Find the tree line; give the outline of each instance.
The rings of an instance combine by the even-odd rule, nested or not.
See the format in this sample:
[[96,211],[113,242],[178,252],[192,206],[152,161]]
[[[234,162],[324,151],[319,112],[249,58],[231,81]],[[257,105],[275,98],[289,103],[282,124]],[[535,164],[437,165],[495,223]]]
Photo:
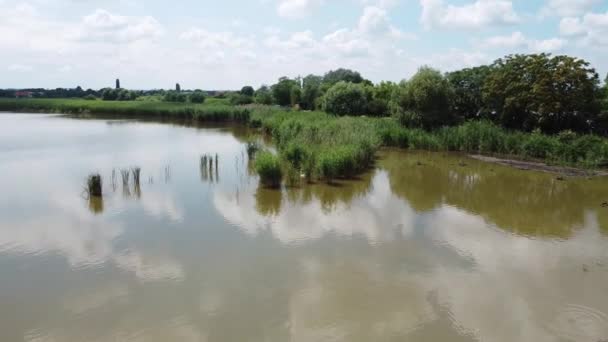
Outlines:
[[[120,81],[116,79],[116,87],[97,90],[77,88],[71,89],[25,89],[32,97],[101,99],[111,101],[153,100],[157,101],[203,103],[207,96],[226,97],[232,105],[258,104],[290,107],[299,110],[320,110],[336,115],[364,115],[382,117],[392,116],[408,127],[431,129],[453,125],[472,120],[482,120],[491,121],[508,129],[526,131],[539,131],[551,134],[567,131],[608,135],[608,79],[601,85],[598,73],[583,59],[562,55],[554,56],[550,54],[516,54],[500,58],[491,64],[444,73],[430,67],[422,67],[411,78],[398,83],[385,81],[375,84],[363,77],[359,72],[347,69],[332,70],[322,75],[311,75],[293,78],[281,77],[275,84],[262,86],[256,89],[248,85],[235,92],[205,92],[201,90],[182,90],[180,85],[176,83],[175,90],[129,90],[120,87]],[[0,97],[15,97],[15,90],[0,90]]]
[[432,129],[443,126],[455,125],[470,120],[488,120],[509,129],[528,131],[537,130],[551,134],[569,130],[577,132],[608,134],[608,78],[601,87],[598,73],[585,60],[568,56],[553,56],[549,54],[515,54],[499,59],[491,64],[444,73],[429,67],[422,67],[410,79],[399,82],[381,82],[375,85],[355,71],[344,69],[331,71],[322,76],[316,75],[293,78],[283,77],[271,86],[264,85],[255,91],[248,85],[239,92],[231,95],[231,102],[235,104],[255,103],[288,106],[306,110],[321,110],[337,115],[393,116],[406,126]]

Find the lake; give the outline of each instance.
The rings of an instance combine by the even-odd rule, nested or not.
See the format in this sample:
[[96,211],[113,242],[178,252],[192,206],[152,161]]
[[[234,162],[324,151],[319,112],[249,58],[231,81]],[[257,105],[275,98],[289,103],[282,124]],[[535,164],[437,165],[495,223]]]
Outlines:
[[[382,150],[376,168],[354,180],[273,190],[261,187],[246,155],[246,142],[253,134],[243,127],[191,127],[181,124],[127,120],[77,119],[51,115],[4,114],[0,118],[0,341],[352,341],[606,341],[608,337],[608,206],[608,182],[606,178],[558,180],[555,175],[493,165],[454,154]],[[99,173],[103,179],[103,199],[89,198],[84,190],[90,173]],[[141,167],[141,184],[123,184],[120,171]],[[217,156],[218,164],[201,168],[201,155]]]

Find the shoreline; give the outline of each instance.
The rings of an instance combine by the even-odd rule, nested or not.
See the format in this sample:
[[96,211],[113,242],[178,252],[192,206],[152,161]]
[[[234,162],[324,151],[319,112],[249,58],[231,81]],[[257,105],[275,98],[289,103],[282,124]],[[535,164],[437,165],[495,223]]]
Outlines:
[[[272,132],[279,129],[283,122],[290,120],[307,130],[313,129],[302,122],[307,114],[310,120],[318,119],[319,113],[304,113],[300,115],[284,115],[288,113],[273,108],[261,109],[237,107],[223,104],[209,105],[196,105],[165,103],[128,103],[76,101],[68,106],[51,107],[48,100],[43,101],[33,101],[36,105],[13,108],[1,108],[0,113],[39,114],[62,115],[83,118],[105,118],[120,119],[186,121],[196,126],[212,123],[237,124]],[[403,151],[413,150],[458,152],[477,160],[511,167],[522,170],[532,170],[570,177],[585,177],[608,176],[608,170],[602,162],[595,166],[587,165],[582,161],[575,163],[557,163],[552,165],[552,161],[546,162],[542,159],[528,159],[516,154],[506,154],[489,151],[477,152],[476,148],[466,152],[466,146],[443,146],[438,140],[442,137],[436,132],[421,132],[420,130],[395,127],[384,120],[378,119],[373,122],[368,118],[360,118],[354,128],[371,135],[377,134],[382,143],[376,148],[396,148]],[[323,117],[319,119],[335,120],[335,124],[352,126],[356,119],[338,117],[331,119]],[[496,133],[499,137],[508,138],[510,133],[489,127],[491,131],[484,134]],[[482,124],[481,128],[475,126],[466,128],[468,131],[485,128]],[[345,170],[344,175],[350,174],[352,170]],[[332,153],[331,149],[325,148],[325,152]],[[288,130],[284,133],[296,134],[295,133]],[[49,102],[59,102],[59,100],[52,100]],[[94,108],[90,105],[100,105]],[[543,139],[553,139],[547,136]],[[459,133],[456,126],[455,133]],[[345,151],[352,152],[357,155],[356,151]]]
[[603,177],[608,176],[608,170],[598,169],[586,169],[566,166],[550,165],[544,162],[519,160],[511,158],[500,158],[492,156],[477,154],[467,154],[467,156],[473,159],[485,162],[497,164],[510,167],[521,170],[530,171],[535,171],[549,173],[561,176],[572,177]]

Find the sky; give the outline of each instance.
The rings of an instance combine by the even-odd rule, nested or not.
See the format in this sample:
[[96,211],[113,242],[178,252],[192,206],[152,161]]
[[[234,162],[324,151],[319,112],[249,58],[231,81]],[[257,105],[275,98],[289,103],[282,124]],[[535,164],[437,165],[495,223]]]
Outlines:
[[239,0],[173,0],[0,0],[0,87],[81,87],[96,89],[114,85],[115,78],[120,78],[122,87],[133,89],[173,88],[179,82],[183,89],[237,89],[244,85],[272,84],[281,76],[292,77],[319,74],[341,67],[354,69],[373,82],[384,80],[397,81],[411,77],[419,67],[426,65],[445,71],[486,64],[508,54],[545,52],[572,55],[589,61],[603,80],[608,70],[608,0]]

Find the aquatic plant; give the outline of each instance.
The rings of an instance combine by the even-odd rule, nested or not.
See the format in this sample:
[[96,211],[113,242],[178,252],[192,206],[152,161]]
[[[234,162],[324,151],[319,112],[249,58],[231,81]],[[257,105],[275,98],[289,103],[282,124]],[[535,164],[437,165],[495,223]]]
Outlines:
[[254,157],[255,153],[260,150],[261,146],[260,145],[257,141],[248,141],[246,144],[246,148],[247,154],[250,159]]
[[87,191],[89,195],[89,197],[99,197],[103,195],[102,192],[102,179],[100,174],[92,174],[88,176],[87,181]]
[[269,187],[278,187],[280,186],[283,174],[278,156],[275,155],[268,151],[261,151],[256,155],[255,164],[255,169],[259,176],[262,184]]
[[129,183],[129,179],[130,173],[129,169],[121,169],[120,171],[122,179],[123,187],[127,187]]
[[139,167],[133,167],[131,170],[133,177],[133,181],[136,186],[139,186],[140,182],[140,178],[141,168]]

